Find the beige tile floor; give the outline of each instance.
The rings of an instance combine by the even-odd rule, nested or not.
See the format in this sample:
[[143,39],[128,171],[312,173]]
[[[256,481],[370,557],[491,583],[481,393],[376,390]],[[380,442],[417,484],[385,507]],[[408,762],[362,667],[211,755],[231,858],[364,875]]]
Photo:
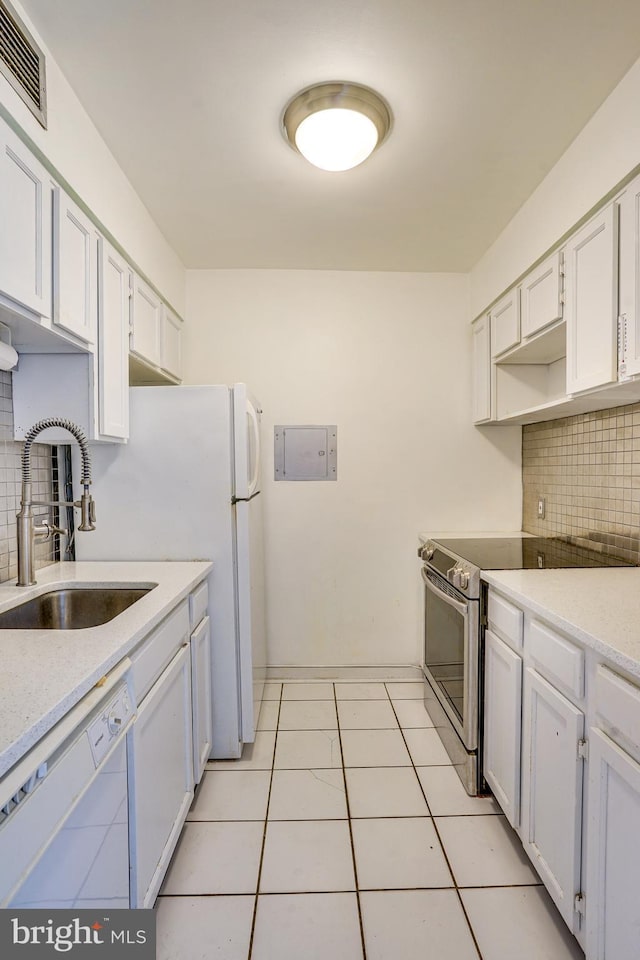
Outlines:
[[437,960],[576,960],[584,956],[565,927],[494,799],[469,798],[450,764],[422,702],[422,685],[414,682],[309,682],[268,683],[255,744],[245,749],[241,760],[209,763],[157,903],[158,960]]

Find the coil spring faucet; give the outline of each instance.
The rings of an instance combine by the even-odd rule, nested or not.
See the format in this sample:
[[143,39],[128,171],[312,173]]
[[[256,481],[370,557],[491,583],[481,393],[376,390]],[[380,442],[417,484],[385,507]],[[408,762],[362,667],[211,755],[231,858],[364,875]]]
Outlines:
[[[36,527],[33,511],[33,506],[73,506],[81,509],[81,522],[78,528],[81,531],[93,531],[95,527],[95,503],[89,492],[91,481],[91,463],[87,439],[83,431],[70,420],[59,418],[47,418],[37,422],[25,435],[22,457],[22,479],[21,508],[17,516],[17,563],[18,571],[17,586],[35,585],[34,550],[36,538],[45,538],[55,533],[66,535],[68,530],[59,528],[45,521]],[[65,428],[77,441],[81,451],[83,492],[80,500],[74,502],[62,501],[33,501],[30,456],[32,443],[40,432],[51,427]]]

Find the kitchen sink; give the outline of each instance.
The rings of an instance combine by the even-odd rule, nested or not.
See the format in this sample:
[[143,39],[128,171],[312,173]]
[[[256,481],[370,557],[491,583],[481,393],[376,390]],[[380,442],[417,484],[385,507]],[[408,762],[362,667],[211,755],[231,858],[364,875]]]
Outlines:
[[51,590],[6,611],[0,614],[0,629],[35,629],[74,630],[98,626],[109,622],[149,592],[154,586],[133,585],[108,587],[71,587]]

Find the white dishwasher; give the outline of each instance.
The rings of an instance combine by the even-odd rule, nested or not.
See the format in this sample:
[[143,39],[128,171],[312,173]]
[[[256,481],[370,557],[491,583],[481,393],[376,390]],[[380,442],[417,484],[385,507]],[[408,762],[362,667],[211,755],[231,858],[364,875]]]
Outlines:
[[135,705],[126,675],[131,663],[126,659],[84,697],[0,782],[0,907],[55,908],[129,908],[129,864],[126,732],[135,718]]

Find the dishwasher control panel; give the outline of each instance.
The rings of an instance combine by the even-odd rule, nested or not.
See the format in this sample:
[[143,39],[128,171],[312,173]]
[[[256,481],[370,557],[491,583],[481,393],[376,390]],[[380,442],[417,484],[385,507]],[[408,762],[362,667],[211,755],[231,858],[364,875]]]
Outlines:
[[133,713],[133,707],[127,686],[125,683],[108,702],[86,730],[95,766],[98,767],[114,741],[128,725]]

